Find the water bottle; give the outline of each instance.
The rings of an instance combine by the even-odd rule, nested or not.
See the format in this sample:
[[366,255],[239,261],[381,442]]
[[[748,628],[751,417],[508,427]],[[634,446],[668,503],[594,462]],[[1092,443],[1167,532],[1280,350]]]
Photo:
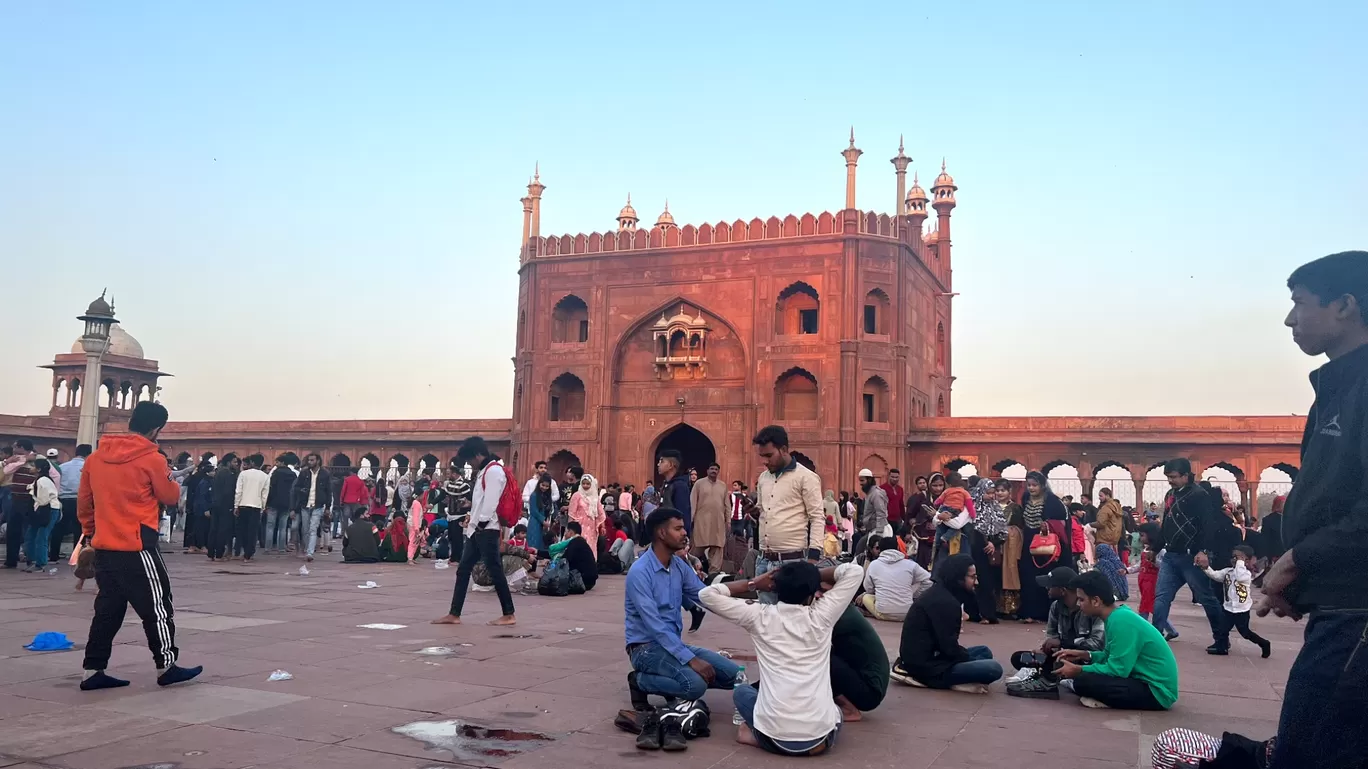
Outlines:
[[[744,665],[740,665],[734,681],[734,688],[750,685],[746,675],[746,669]],[[741,726],[745,721],[739,711],[735,711],[732,720],[733,726]]]

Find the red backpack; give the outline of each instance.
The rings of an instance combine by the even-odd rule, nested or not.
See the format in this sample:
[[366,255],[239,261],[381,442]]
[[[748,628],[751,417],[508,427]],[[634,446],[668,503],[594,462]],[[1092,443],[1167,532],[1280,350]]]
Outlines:
[[482,471],[480,480],[482,492],[485,488],[485,478],[491,466],[498,465],[505,475],[505,485],[497,504],[496,513],[501,526],[508,528],[514,527],[521,518],[522,510],[522,497],[511,476],[501,462],[492,462]]

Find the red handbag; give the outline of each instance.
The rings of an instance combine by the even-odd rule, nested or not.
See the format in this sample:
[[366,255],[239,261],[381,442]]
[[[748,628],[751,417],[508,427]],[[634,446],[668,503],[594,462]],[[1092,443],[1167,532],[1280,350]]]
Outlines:
[[1059,539],[1057,535],[1052,532],[1042,532],[1034,535],[1030,543],[1029,551],[1037,569],[1044,569],[1057,560],[1061,551]]

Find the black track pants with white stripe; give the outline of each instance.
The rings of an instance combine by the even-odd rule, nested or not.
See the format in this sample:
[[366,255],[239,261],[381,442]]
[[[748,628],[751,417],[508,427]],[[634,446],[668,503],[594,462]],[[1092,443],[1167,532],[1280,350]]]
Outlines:
[[121,627],[129,604],[141,619],[156,666],[160,669],[175,664],[178,654],[175,639],[171,588],[168,574],[160,552],[154,549],[135,552],[96,550],[95,568],[98,591],[83,666],[87,670],[102,670],[107,667],[114,639]]

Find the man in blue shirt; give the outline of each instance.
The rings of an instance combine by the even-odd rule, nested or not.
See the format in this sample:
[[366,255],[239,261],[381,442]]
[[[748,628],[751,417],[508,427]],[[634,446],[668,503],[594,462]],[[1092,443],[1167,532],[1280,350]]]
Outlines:
[[[650,551],[637,559],[627,575],[625,602],[625,647],[633,668],[628,677],[633,707],[639,711],[649,711],[647,693],[653,693],[672,699],[694,700],[701,698],[708,688],[732,690],[740,667],[713,651],[684,644],[681,639],[682,628],[681,609],[685,599],[696,604],[703,584],[689,564],[677,554],[685,548],[687,540],[683,515],[667,503],[654,511],[645,522],[651,538]],[[643,731],[650,729],[651,718],[648,714]]]

